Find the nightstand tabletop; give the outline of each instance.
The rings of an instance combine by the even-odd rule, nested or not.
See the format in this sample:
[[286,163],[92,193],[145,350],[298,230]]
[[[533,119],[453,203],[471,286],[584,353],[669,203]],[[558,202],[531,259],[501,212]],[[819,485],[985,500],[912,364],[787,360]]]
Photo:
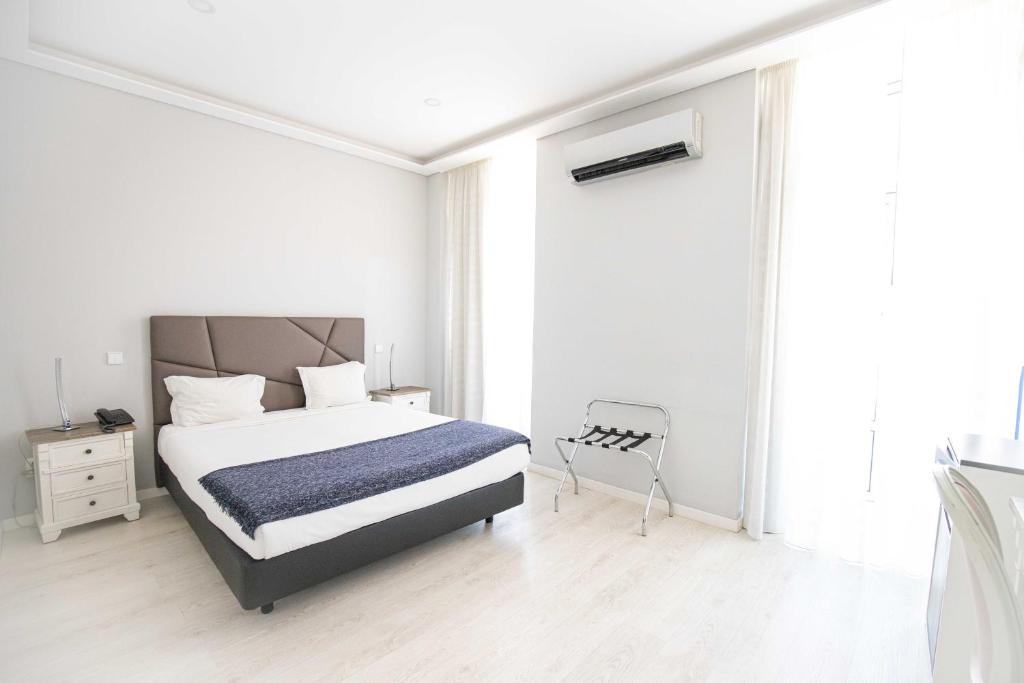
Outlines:
[[51,427],[47,427],[28,430],[25,433],[30,446],[67,441],[84,438],[108,435],[112,433],[130,432],[136,429],[135,424],[121,425],[115,428],[113,432],[104,432],[98,422],[77,423],[78,429],[69,431],[56,431]]
[[374,394],[390,396],[397,396],[409,394],[430,392],[431,391],[427,388],[415,386],[401,386],[403,387],[398,387],[394,390],[386,389],[375,389],[370,391],[369,394]]

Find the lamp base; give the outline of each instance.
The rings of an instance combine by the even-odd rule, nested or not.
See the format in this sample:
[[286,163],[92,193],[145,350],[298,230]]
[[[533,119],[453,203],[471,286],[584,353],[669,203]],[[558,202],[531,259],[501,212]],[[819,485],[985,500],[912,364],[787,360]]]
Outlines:
[[58,427],[53,428],[52,431],[59,432],[66,432],[74,430],[81,428],[76,425],[72,425],[68,424],[70,425],[65,425]]

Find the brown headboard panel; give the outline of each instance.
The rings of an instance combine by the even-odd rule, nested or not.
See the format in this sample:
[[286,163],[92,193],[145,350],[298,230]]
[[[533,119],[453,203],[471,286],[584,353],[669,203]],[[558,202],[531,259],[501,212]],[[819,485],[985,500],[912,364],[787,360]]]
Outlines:
[[[170,316],[151,316],[150,323],[154,440],[163,425],[170,423],[170,398],[163,381],[168,376],[222,377],[253,373],[267,378],[262,404],[269,411],[301,407],[306,403],[296,367],[325,366],[356,360],[364,363],[365,341],[364,320],[359,318],[299,317]],[[160,479],[159,458],[156,477]]]

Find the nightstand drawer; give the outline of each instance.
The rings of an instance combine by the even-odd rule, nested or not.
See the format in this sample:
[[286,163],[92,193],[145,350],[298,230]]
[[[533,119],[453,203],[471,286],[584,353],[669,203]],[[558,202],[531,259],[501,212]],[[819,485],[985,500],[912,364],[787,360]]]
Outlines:
[[84,440],[76,440],[65,445],[54,445],[50,447],[49,458],[51,470],[77,465],[81,465],[124,457],[123,440],[118,434],[103,438]]
[[54,474],[51,480],[52,494],[57,495],[75,491],[113,484],[125,481],[126,477],[125,462],[116,462],[108,465],[102,465],[91,468]]
[[418,394],[411,394],[392,397],[392,404],[415,410],[425,411],[429,411],[429,394],[423,393]]
[[127,505],[127,491],[125,487],[114,489],[77,497],[54,501],[54,515],[55,521],[60,522],[102,511]]

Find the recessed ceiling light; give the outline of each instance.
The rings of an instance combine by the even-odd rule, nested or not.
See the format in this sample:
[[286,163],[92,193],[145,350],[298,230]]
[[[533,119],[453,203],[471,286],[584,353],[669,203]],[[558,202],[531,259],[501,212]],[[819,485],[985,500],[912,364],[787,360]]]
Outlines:
[[441,101],[438,99],[433,97],[429,97],[424,99],[423,103],[427,106],[432,107],[438,107],[441,105]]
[[216,10],[215,6],[208,0],[188,0],[189,6],[196,11],[205,14],[213,14]]

